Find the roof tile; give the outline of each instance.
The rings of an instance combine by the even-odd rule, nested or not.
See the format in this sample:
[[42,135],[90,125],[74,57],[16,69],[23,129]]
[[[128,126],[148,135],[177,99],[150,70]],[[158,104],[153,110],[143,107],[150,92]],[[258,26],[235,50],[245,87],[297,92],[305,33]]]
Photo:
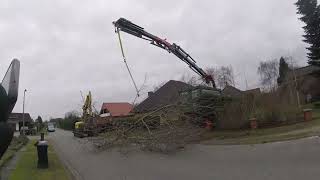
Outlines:
[[133,108],[133,104],[132,106],[130,103],[124,102],[126,103],[103,103],[101,110],[106,110],[110,112],[111,116],[115,116],[113,117],[120,116],[128,116]]

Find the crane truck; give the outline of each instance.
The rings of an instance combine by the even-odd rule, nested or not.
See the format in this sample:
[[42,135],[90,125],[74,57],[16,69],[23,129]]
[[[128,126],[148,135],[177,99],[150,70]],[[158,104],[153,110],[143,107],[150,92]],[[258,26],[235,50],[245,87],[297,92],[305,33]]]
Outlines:
[[[201,86],[195,87],[191,89],[181,93],[182,104],[183,103],[190,105],[191,104],[190,108],[185,108],[185,113],[200,117],[202,119],[199,124],[202,125],[204,121],[209,121],[213,122],[216,118],[217,107],[221,107],[221,102],[218,106],[217,102],[223,99],[219,90],[217,90],[214,79],[211,75],[207,73],[201,68],[197,65],[195,60],[183,49],[175,43],[171,43],[166,40],[152,34],[146,31],[143,27],[139,26],[124,18],[121,18],[116,21],[112,22],[115,27],[115,31],[118,35],[123,58],[126,64],[126,59],[124,53],[120,33],[122,31],[129,34],[150,42],[153,45],[163,49],[173,54],[181,60],[188,65],[189,68],[199,75],[210,87]],[[136,86],[129,69],[127,65],[127,68],[129,72],[137,91],[139,97],[139,93]],[[204,107],[208,107],[212,105],[212,108],[202,108]]]

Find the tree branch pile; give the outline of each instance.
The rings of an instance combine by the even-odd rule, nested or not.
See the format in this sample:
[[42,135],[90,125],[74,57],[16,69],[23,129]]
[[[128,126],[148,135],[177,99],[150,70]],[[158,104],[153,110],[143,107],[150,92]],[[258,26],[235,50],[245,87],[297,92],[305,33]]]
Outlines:
[[143,150],[165,153],[174,152],[185,147],[188,144],[196,142],[200,140],[202,132],[205,130],[201,127],[206,120],[210,118],[217,118],[217,113],[219,108],[223,108],[223,100],[215,98],[213,99],[208,97],[203,99],[198,99],[197,102],[181,103],[174,104],[161,107],[151,112],[143,114],[138,114],[132,117],[118,118],[113,120],[112,129],[101,135],[99,143],[95,143],[96,146],[101,149],[106,149],[114,147],[124,147],[133,146],[138,147]]
[[181,107],[177,105],[169,105],[157,109],[151,112],[145,114],[141,114],[131,117],[121,118],[115,119],[111,130],[101,135],[100,141],[94,144],[99,148],[123,147],[132,146],[138,147],[143,150],[157,152],[168,153],[173,152],[185,147],[185,145],[198,140],[201,134],[202,129],[193,125],[187,118],[180,118],[184,115]]

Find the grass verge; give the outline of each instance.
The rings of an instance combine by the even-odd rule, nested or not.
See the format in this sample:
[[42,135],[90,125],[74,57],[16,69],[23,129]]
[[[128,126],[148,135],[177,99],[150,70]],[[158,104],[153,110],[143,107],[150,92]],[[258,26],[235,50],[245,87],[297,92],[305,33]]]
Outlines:
[[7,150],[3,156],[0,161],[0,170],[8,161],[12,160],[11,159],[19,149],[28,143],[28,138],[26,137],[21,136],[17,137],[13,137],[13,138]]
[[65,169],[51,146],[50,145],[48,149],[49,167],[48,169],[37,169],[37,153],[35,145],[34,147],[35,140],[33,140],[28,143],[25,150],[21,152],[20,158],[17,163],[16,169],[14,169],[9,178],[9,180],[22,180],[20,179],[27,180],[67,180],[71,179],[71,177],[67,170]]
[[[309,122],[303,122],[291,125],[284,126],[272,128],[252,130],[232,131],[216,131],[208,132],[204,133],[202,139],[203,139],[202,143],[205,144],[256,144],[267,143],[271,142],[284,141],[320,135],[320,109],[315,109],[314,107],[313,112],[313,120]],[[312,105],[307,105],[306,108],[312,108]]]

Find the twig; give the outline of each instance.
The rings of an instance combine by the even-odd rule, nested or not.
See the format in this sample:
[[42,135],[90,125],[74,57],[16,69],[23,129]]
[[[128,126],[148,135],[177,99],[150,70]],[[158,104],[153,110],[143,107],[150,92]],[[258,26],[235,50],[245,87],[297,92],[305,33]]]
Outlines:
[[141,120],[147,129],[150,135],[152,135],[152,134],[148,126],[142,118]]

